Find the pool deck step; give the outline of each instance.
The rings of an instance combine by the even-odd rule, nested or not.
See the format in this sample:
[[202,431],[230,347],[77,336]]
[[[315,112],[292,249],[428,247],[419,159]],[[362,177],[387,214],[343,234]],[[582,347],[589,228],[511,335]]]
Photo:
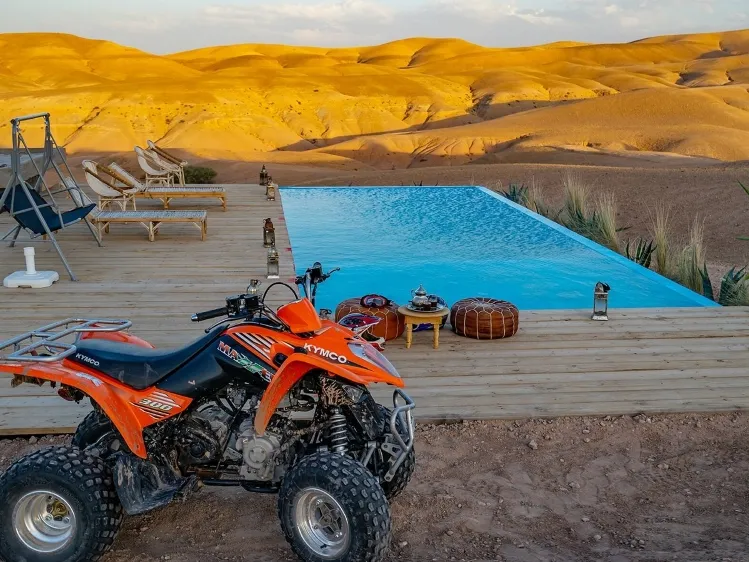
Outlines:
[[[442,331],[439,350],[432,350],[429,332],[416,332],[412,349],[405,349],[404,339],[388,342],[386,354],[403,375],[408,391],[416,401],[419,420],[439,420],[634,414],[642,412],[704,412],[749,409],[749,308],[691,308],[683,309],[624,309],[611,311],[609,323],[591,322],[588,311],[521,311],[520,332],[513,338],[488,342],[460,338],[447,329]],[[263,218],[273,217],[280,256],[281,280],[291,279],[294,269],[280,201],[266,202],[263,189],[256,185],[228,185],[228,212],[210,210],[212,231],[206,242],[195,241],[190,225],[173,225],[156,246],[145,241],[138,227],[125,225],[105,238],[105,248],[96,247],[84,227],[73,227],[57,237],[80,281],[75,283],[66,278],[61,263],[49,245],[36,244],[37,269],[60,271],[62,280],[46,290],[0,289],[0,340],[58,319],[75,316],[133,319],[133,332],[161,347],[182,345],[200,335],[204,326],[189,322],[192,312],[220,307],[225,296],[244,290],[251,278],[264,279],[266,252],[262,245]],[[10,387],[10,378],[0,374],[0,436],[72,432],[91,406],[64,402],[49,385]],[[24,266],[22,243],[15,249],[0,245],[0,278]],[[286,301],[286,290],[271,290],[269,303],[276,306]],[[197,209],[192,202],[175,202],[174,209]],[[11,228],[7,215],[0,215],[0,232]],[[388,400],[388,388],[375,388],[376,395]],[[144,200],[138,206],[160,208],[159,202]]]

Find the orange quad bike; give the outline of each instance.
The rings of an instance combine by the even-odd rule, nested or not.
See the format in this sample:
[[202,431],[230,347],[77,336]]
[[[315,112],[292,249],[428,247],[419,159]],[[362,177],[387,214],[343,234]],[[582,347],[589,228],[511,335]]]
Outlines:
[[[222,318],[197,340],[180,349],[160,350],[125,331],[132,325],[128,320],[70,319],[56,322],[0,343],[0,372],[13,375],[12,385],[50,383],[64,399],[78,401],[88,397],[94,408],[78,426],[71,445],[42,449],[17,460],[0,478],[0,558],[9,562],[72,562],[96,560],[111,547],[125,514],[139,514],[186,497],[203,485],[239,486],[251,492],[277,493],[280,524],[295,554],[307,561],[376,561],[384,558],[392,532],[389,501],[405,489],[415,468],[413,402],[402,390],[404,383],[392,365],[375,347],[344,326],[320,319],[308,297],[298,298],[273,312],[258,293],[258,281],[253,281],[245,294],[227,298],[223,308],[193,315],[194,321]],[[392,408],[377,403],[368,390],[372,382],[395,386]],[[328,277],[317,275],[314,285]]]

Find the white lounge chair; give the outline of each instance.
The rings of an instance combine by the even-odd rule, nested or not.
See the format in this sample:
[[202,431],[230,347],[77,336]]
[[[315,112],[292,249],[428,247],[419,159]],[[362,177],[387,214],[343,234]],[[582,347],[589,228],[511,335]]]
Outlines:
[[153,153],[145,150],[136,145],[135,150],[139,165],[146,175],[145,185],[149,187],[153,185],[165,186],[174,186],[174,177],[177,173],[177,167],[173,166],[165,167],[158,161],[154,157]]
[[[102,210],[114,203],[118,205],[122,211],[127,210],[128,203],[132,204],[132,209],[136,211],[135,197],[141,189],[139,186],[130,185],[112,169],[90,160],[84,160],[82,163],[88,185],[96,194],[98,198],[98,209]],[[118,186],[116,182],[121,182],[123,186]]]
[[157,162],[164,162],[172,165],[178,167],[177,174],[178,183],[181,185],[185,185],[185,177],[184,168],[189,163],[158,147],[152,140],[147,140],[147,144],[149,151],[153,153],[156,157]]
[[129,188],[138,190],[135,196],[143,198],[160,199],[163,204],[165,209],[169,209],[169,205],[172,199],[199,198],[217,198],[221,202],[224,212],[227,208],[227,201],[226,190],[220,186],[189,185],[171,186],[150,186],[148,187],[137,179],[128,172],[115,163],[111,163],[109,167],[120,176],[120,180]]

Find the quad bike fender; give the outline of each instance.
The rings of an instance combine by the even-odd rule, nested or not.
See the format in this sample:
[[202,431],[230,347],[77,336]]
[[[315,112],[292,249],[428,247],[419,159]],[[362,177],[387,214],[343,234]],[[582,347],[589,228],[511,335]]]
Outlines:
[[10,363],[0,362],[0,372],[7,373],[25,378],[20,382],[32,382],[40,385],[51,381],[77,389],[92,399],[106,414],[118,431],[132,453],[141,458],[148,458],[143,437],[143,430],[146,426],[181,412],[190,404],[191,399],[174,394],[160,391],[160,394],[165,395],[170,405],[174,404],[172,411],[166,412],[157,420],[149,411],[150,406],[142,404],[142,400],[153,402],[151,394],[153,389],[137,391],[83,366],[64,360],[65,361],[45,364],[41,363]]
[[313,370],[321,370],[330,372],[337,376],[357,384],[366,385],[369,381],[338,365],[333,366],[330,361],[311,355],[300,353],[294,353],[288,357],[281,367],[275,374],[271,382],[263,394],[255,416],[255,430],[258,435],[263,435],[267,425],[280,403],[289,391],[308,373]]

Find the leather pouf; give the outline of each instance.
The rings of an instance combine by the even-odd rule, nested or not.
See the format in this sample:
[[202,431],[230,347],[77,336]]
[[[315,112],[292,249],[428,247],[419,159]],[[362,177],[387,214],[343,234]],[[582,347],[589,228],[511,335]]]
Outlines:
[[460,300],[451,307],[450,320],[453,331],[459,335],[475,339],[486,340],[505,338],[513,336],[518,331],[519,317],[519,312],[517,307],[509,302],[490,298],[476,297]]
[[361,305],[361,298],[351,298],[342,302],[336,307],[335,314],[335,318],[336,322],[345,316],[352,313],[360,313],[378,317],[383,319],[380,323],[372,327],[370,331],[374,336],[386,338],[384,340],[392,340],[401,336],[405,329],[404,317],[397,313],[398,305],[392,302],[388,307],[378,308],[366,307]]

